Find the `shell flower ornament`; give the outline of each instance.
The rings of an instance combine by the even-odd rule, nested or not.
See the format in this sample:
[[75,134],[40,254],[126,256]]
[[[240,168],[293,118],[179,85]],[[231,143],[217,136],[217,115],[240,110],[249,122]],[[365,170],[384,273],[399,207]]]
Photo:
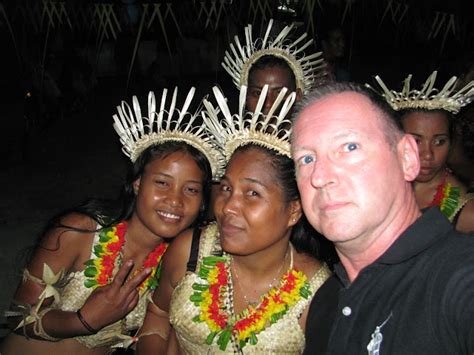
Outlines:
[[54,297],[55,302],[58,302],[60,298],[59,292],[57,291],[56,286],[60,283],[62,279],[64,274],[64,270],[60,270],[56,275],[49,266],[45,262],[43,268],[42,280],[41,280],[45,287],[41,294],[40,294],[38,298],[38,302],[35,306],[34,309],[30,309],[27,313],[29,314],[23,317],[23,320],[19,323],[15,329],[16,330],[29,324],[34,323],[38,320],[40,310],[42,306],[45,299],[50,297]]

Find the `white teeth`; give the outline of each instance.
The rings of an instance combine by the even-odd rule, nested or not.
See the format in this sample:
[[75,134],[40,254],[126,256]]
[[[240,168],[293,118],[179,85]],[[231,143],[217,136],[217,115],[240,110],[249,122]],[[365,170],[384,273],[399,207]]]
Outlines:
[[159,211],[157,211],[158,214],[162,216],[167,218],[178,219],[180,218],[180,216],[170,213]]

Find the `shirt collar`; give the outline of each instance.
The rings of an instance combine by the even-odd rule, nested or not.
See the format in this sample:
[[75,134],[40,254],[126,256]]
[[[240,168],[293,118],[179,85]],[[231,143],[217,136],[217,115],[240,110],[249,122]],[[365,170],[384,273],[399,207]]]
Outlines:
[[[397,239],[381,257],[368,267],[375,264],[398,264],[415,256],[427,249],[439,239],[443,237],[448,232],[453,228],[450,222],[441,212],[438,207],[433,207],[422,210],[422,215],[400,235]],[[341,263],[337,263],[334,268],[335,273],[344,285],[348,286],[350,283],[346,272]]]
[[409,259],[419,254],[428,248],[453,228],[448,219],[442,214],[438,207],[433,207],[422,210],[422,214],[412,225],[408,227],[392,245],[376,262],[382,264],[397,264]]

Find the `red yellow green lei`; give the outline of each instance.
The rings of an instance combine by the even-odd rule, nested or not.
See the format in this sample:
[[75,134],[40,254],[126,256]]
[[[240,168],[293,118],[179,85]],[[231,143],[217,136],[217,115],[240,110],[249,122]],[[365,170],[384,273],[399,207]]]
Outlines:
[[460,195],[460,187],[455,187],[450,184],[452,183],[446,182],[447,174],[443,180],[437,188],[437,191],[432,202],[429,206],[439,206],[440,210],[446,217],[450,218],[454,214],[459,203]]
[[[93,254],[97,257],[89,260],[85,263],[86,267],[84,273],[87,278],[84,284],[87,288],[103,286],[108,284],[112,281],[116,261],[120,256],[125,240],[127,225],[126,221],[123,221],[114,226],[103,228],[99,233],[99,243],[94,246]],[[142,268],[152,267],[152,271],[139,287],[141,292],[144,288],[154,290],[158,284],[161,268],[161,260],[168,246],[168,243],[161,243],[147,256],[143,264]]]
[[206,340],[207,344],[211,345],[217,335],[217,343],[222,351],[224,351],[233,335],[239,342],[239,347],[243,348],[247,343],[254,345],[258,342],[257,335],[268,326],[276,322],[286,314],[290,308],[302,298],[308,298],[311,294],[306,276],[301,272],[292,268],[281,278],[279,286],[273,288],[261,297],[259,305],[255,307],[249,306],[240,314],[235,317],[230,317],[226,310],[231,307],[226,306],[224,301],[229,291],[229,278],[228,271],[229,257],[208,256],[203,259],[199,271],[199,277],[204,280],[205,284],[193,283],[194,292],[190,299],[200,310],[200,314],[192,319],[196,322],[205,322],[211,331]]

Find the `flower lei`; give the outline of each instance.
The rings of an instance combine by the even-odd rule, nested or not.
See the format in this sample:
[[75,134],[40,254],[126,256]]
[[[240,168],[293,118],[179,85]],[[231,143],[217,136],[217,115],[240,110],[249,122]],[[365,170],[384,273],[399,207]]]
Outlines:
[[205,341],[209,346],[217,336],[217,343],[222,351],[224,351],[233,335],[238,341],[241,349],[247,344],[255,345],[258,341],[257,335],[266,328],[268,324],[274,324],[286,314],[290,308],[298,302],[302,297],[307,299],[311,294],[306,276],[292,267],[281,279],[279,286],[274,287],[261,297],[260,303],[257,307],[249,306],[237,316],[231,317],[225,311],[231,307],[226,306],[224,301],[227,295],[231,293],[228,274],[229,258],[225,256],[208,256],[203,258],[199,271],[199,277],[204,280],[207,284],[193,283],[194,292],[190,299],[200,310],[200,314],[193,318],[193,322],[205,322],[211,331]]
[[[120,256],[125,240],[127,225],[126,221],[122,221],[116,225],[102,229],[99,233],[99,243],[94,246],[93,252],[96,257],[89,260],[85,263],[86,267],[84,274],[87,278],[84,283],[86,288],[97,287],[106,285],[110,283],[112,279],[116,261]],[[157,287],[161,269],[161,260],[168,246],[168,243],[162,243],[149,253],[145,260],[141,269],[135,271],[134,275],[144,268],[148,267],[152,269],[151,273],[142,283],[139,287],[140,291],[147,289],[153,290]]]
[[437,191],[432,202],[431,201],[430,207],[435,206],[439,206],[441,211],[446,217],[451,218],[457,207],[459,203],[460,195],[460,187],[453,186],[448,182],[446,180],[448,174],[447,172],[444,178],[437,188]]

